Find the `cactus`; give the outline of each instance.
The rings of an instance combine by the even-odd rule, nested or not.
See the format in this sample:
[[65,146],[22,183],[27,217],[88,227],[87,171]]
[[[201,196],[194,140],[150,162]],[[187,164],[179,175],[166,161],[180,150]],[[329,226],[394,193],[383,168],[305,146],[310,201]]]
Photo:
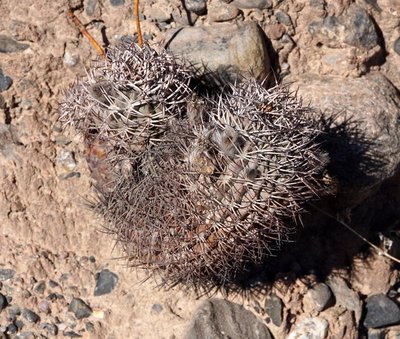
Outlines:
[[[165,284],[183,283],[189,285],[208,282],[219,285],[226,285],[245,269],[248,263],[261,263],[267,256],[274,254],[294,230],[292,221],[298,221],[306,203],[326,191],[322,178],[328,159],[316,139],[322,134],[310,115],[311,110],[303,106],[287,88],[282,86],[266,89],[254,79],[247,79],[238,84],[227,85],[219,91],[206,95],[196,92],[190,85],[196,77],[189,68],[180,65],[168,52],[157,52],[148,46],[125,45],[113,50],[108,56],[110,62],[92,69],[87,80],[78,83],[69,91],[61,108],[61,120],[75,126],[89,144],[96,140],[105,140],[108,148],[106,159],[111,165],[105,171],[112,171],[114,180],[111,189],[98,189],[99,200],[93,207],[106,221],[106,229],[117,237],[132,265],[142,267],[161,274]],[[130,165],[123,171],[114,163]]]

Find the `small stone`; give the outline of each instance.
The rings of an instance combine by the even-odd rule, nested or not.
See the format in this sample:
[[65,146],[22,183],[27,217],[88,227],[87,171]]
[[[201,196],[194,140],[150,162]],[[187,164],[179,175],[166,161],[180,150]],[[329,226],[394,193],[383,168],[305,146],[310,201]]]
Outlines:
[[87,0],[85,5],[86,9],[86,13],[88,16],[92,16],[94,14],[95,10],[98,0]]
[[271,8],[273,4],[271,0],[235,0],[231,3],[238,8],[243,9],[252,9],[257,8],[262,10],[263,9]]
[[74,153],[63,149],[60,149],[60,150],[57,157],[57,162],[64,170],[69,172],[73,171],[77,164],[75,158]]
[[16,41],[10,37],[5,35],[0,35],[0,53],[10,53],[23,51],[29,47],[29,45],[27,44],[20,43]]
[[235,18],[239,15],[240,12],[238,8],[234,6],[229,4],[225,4],[221,2],[212,2],[209,7],[209,17],[210,21],[215,22],[222,22],[231,20]]
[[9,334],[15,334],[18,330],[17,326],[14,325],[16,324],[10,324],[7,326],[6,333]]
[[49,285],[52,289],[53,288],[59,287],[59,285],[56,281],[52,280],[49,280]]
[[14,305],[7,308],[8,313],[8,317],[10,321],[14,321],[18,315],[19,316],[21,314],[21,310],[19,306],[16,306]]
[[118,281],[118,276],[114,273],[108,270],[109,269],[105,269],[95,275],[96,285],[94,292],[94,296],[99,296],[110,293],[114,288],[116,285]]
[[278,326],[278,327],[282,324],[283,310],[283,305],[282,301],[277,295],[273,293],[268,297],[266,299],[264,305],[264,309],[267,314],[271,319],[274,325]]
[[15,270],[11,269],[0,269],[0,281],[5,281],[11,279],[15,274],[16,273]]
[[187,339],[219,338],[244,338],[267,339],[272,339],[271,335],[267,327],[252,313],[240,305],[226,300],[216,299],[208,299],[200,305],[195,314],[191,324],[184,338]]
[[91,322],[87,322],[85,325],[85,329],[89,332],[94,332],[95,330],[94,324]]
[[16,319],[15,324],[19,331],[20,330],[24,327],[24,325],[23,321],[19,320],[17,320]]
[[40,319],[40,317],[34,312],[28,309],[23,309],[22,311],[22,315],[28,322],[33,323],[37,323]]
[[294,325],[294,328],[287,337],[287,339],[291,339],[304,338],[323,339],[327,337],[328,331],[328,327],[329,325],[326,319],[320,318],[306,318]]
[[187,11],[193,12],[194,13],[198,15],[202,15],[206,13],[207,11],[207,7],[206,0],[184,0],[184,5]]
[[48,301],[47,300],[43,300],[39,302],[38,307],[40,311],[46,314],[52,313],[51,312],[50,305]]
[[393,48],[395,52],[399,55],[400,55],[400,36],[399,39],[398,37],[394,43]]
[[41,280],[42,281],[38,281],[35,285],[34,284],[33,291],[38,294],[43,294],[45,290],[46,286],[46,285],[45,281]]
[[125,4],[123,3],[126,1],[122,0],[110,0],[111,5],[117,7],[117,6],[121,6]]
[[6,309],[6,307],[8,304],[6,297],[2,294],[0,292],[0,313],[5,307]]
[[67,332],[63,332],[63,334],[65,337],[69,337],[74,338],[82,337],[83,336],[73,331],[65,331]]
[[0,92],[6,91],[6,90],[10,88],[13,83],[12,79],[8,76],[4,75],[3,71],[0,67]]
[[35,339],[35,334],[34,336],[33,332],[23,332],[19,334],[14,338],[17,339]]
[[330,289],[325,283],[319,283],[315,285],[310,289],[309,289],[304,297],[303,303],[304,303],[306,309],[310,309],[315,311],[320,312],[327,308],[333,301],[333,295]]
[[58,333],[58,329],[57,325],[50,323],[42,323],[40,327],[43,329],[44,329],[51,335],[56,336]]
[[73,55],[67,51],[64,54],[63,62],[67,65],[71,67],[72,67],[76,66],[79,62],[79,55]]
[[153,304],[151,309],[151,313],[156,314],[160,314],[163,310],[163,306],[161,304],[157,303]]
[[292,22],[290,16],[284,12],[280,11],[279,11],[275,13],[275,16],[279,23],[284,24],[286,26],[291,26],[292,24]]
[[[368,332],[368,339],[385,339],[386,335],[385,336],[386,330],[384,329],[369,329]],[[394,336],[393,338],[399,338],[398,336]],[[390,338],[392,338],[391,336]]]
[[88,317],[92,314],[92,310],[82,299],[78,298],[73,298],[69,306],[68,311],[74,313],[75,317],[78,319],[82,319]]
[[368,297],[365,301],[366,313],[364,322],[364,326],[368,328],[376,328],[395,324],[400,323],[400,310],[398,306],[390,299],[383,294],[378,294]]
[[279,39],[285,34],[286,30],[284,26],[281,24],[280,23],[276,24],[268,25],[266,28],[267,34],[269,38],[273,40],[277,40]]
[[105,315],[104,311],[102,310],[96,309],[94,310],[93,311],[92,316],[95,318],[100,319],[104,319]]

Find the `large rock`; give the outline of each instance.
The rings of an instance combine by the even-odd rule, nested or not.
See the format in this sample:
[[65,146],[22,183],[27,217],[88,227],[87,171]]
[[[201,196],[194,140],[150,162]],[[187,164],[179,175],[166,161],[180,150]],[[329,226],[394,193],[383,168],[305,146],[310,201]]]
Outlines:
[[244,338],[263,339],[270,339],[272,338],[268,329],[255,315],[248,311],[243,306],[221,299],[210,299],[200,305],[185,336],[185,339],[223,339],[227,338],[236,339]]
[[331,175],[336,179],[343,204],[347,207],[354,207],[376,191],[384,180],[392,177],[399,170],[400,156],[400,96],[395,87],[382,75],[378,73],[358,78],[341,78],[325,76],[309,75],[298,78],[295,85],[298,89],[301,97],[313,107],[322,112],[326,120],[334,120],[332,128],[328,130],[327,139],[327,145],[331,158],[330,167]]
[[267,49],[267,39],[265,34],[259,26],[252,22],[247,22],[240,24],[219,24],[211,26],[193,27],[186,27],[177,32],[168,41],[168,46],[173,53],[188,60],[194,67],[217,73],[221,77],[225,80],[232,81],[238,79],[238,75],[246,76],[251,72],[254,76],[260,80],[266,78],[270,71],[270,62]]

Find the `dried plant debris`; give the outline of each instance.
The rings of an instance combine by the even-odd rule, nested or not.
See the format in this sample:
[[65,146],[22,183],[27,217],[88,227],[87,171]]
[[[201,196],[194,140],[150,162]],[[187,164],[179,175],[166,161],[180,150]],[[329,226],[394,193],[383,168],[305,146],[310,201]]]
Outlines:
[[132,265],[147,268],[161,275],[166,285],[181,283],[194,286],[211,284],[223,286],[233,282],[238,274],[243,272],[249,263],[259,263],[278,250],[282,241],[288,240],[307,202],[327,191],[322,178],[328,159],[317,140],[321,133],[310,113],[286,87],[278,86],[268,89],[254,79],[247,79],[238,84],[227,85],[222,90],[206,95],[196,93],[191,69],[182,66],[167,51],[157,52],[150,46],[122,45],[108,53],[109,62],[95,68],[89,73],[88,79],[73,85],[61,107],[61,119],[68,125],[73,125],[83,136],[88,148],[101,144],[105,161],[109,165],[102,168],[113,185],[98,185],[99,200],[93,207],[106,220],[106,230],[116,235]]

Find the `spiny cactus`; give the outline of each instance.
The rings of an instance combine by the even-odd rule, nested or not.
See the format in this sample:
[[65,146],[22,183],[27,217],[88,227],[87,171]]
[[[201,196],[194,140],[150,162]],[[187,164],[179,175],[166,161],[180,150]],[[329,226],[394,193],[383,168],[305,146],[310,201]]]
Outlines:
[[107,231],[117,236],[132,264],[160,273],[166,284],[180,283],[193,284],[210,282],[223,285],[233,281],[238,273],[243,271],[248,263],[258,263],[279,249],[281,242],[288,239],[290,233],[295,231],[290,225],[290,219],[298,220],[306,202],[324,192],[322,176],[327,160],[316,139],[321,133],[310,116],[310,110],[302,106],[285,87],[277,86],[267,90],[254,79],[245,80],[241,83],[225,86],[221,91],[207,96],[196,93],[189,86],[194,76],[191,71],[178,63],[166,52],[158,53],[148,46],[125,45],[113,50],[109,55],[110,62],[89,72],[89,79],[74,85],[61,107],[61,118],[76,127],[90,143],[93,139],[107,141],[106,161],[113,164],[127,162],[129,166],[122,172],[120,166],[108,166],[105,170],[114,173],[112,189],[99,189],[99,200],[93,208],[105,218]]

